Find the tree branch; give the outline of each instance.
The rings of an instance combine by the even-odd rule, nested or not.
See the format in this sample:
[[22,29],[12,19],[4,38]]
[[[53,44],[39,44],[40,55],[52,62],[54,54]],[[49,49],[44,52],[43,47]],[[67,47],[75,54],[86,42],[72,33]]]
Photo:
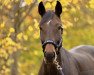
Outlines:
[[36,1],[32,4],[30,4],[30,6],[26,13],[26,15],[22,17],[23,18],[19,21],[18,25],[20,26],[21,24],[30,12],[33,8],[35,5],[37,1],[38,0],[34,0]]

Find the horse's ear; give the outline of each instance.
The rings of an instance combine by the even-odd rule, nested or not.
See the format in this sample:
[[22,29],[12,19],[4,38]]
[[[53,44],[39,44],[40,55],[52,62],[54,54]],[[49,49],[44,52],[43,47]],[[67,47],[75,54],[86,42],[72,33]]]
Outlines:
[[55,8],[55,13],[60,19],[60,15],[62,12],[62,6],[60,2],[58,0]]
[[42,17],[44,15],[46,11],[42,1],[39,3],[38,10],[39,13]]

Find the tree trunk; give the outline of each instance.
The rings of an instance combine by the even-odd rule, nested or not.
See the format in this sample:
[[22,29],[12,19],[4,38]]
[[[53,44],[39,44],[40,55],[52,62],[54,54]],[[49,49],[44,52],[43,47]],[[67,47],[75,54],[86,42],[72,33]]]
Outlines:
[[[15,33],[11,36],[12,40],[16,42],[17,44],[17,38],[16,40],[17,34],[18,34],[20,30],[19,28],[20,24],[19,26],[20,16],[20,8],[19,7],[20,1],[16,2],[14,1],[16,0],[14,0],[12,4],[13,5],[12,14],[11,15],[13,16],[12,20],[14,20],[13,24],[14,30],[15,28]],[[13,60],[14,61],[11,66],[11,75],[17,75],[18,74],[18,70],[17,67],[18,67],[17,63],[17,59],[19,51],[18,49],[17,51],[12,54],[11,57]],[[17,15],[16,16],[16,14],[17,14]]]

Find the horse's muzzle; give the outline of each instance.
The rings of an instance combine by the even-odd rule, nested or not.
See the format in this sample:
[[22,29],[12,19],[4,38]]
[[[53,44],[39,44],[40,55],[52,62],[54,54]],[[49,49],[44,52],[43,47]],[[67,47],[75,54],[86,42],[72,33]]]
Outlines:
[[44,52],[44,56],[47,62],[52,62],[54,60],[55,56],[55,52]]

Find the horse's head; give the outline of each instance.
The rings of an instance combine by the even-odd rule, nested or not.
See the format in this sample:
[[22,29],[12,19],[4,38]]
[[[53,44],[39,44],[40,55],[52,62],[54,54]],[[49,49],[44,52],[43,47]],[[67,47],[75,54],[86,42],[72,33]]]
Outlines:
[[50,11],[52,10],[46,11],[44,6],[42,2],[39,3],[39,5],[38,9],[40,16],[41,14],[42,19],[39,26],[40,28],[40,36],[42,44],[44,55],[44,56],[46,60],[46,61],[53,62],[53,61],[56,57],[58,54],[59,50],[62,45],[62,27],[60,17],[61,12],[62,14],[62,7],[59,1],[58,0],[55,8],[55,11]]

